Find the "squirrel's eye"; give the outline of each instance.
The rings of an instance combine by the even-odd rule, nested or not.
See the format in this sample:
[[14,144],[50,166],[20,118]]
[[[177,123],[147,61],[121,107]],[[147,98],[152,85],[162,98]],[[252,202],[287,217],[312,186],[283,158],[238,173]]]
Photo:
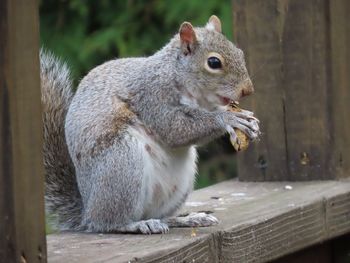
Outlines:
[[207,61],[208,65],[211,69],[220,69],[222,66],[220,59],[216,57],[212,56],[213,57],[209,57]]

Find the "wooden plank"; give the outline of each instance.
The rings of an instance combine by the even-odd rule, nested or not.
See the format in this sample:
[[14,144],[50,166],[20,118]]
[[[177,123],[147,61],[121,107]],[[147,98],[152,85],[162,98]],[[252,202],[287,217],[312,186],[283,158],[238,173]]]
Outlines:
[[327,25],[326,17],[327,19],[328,6],[324,0],[314,0],[310,1],[289,1],[288,8],[286,13],[281,44],[282,48],[284,71],[284,76],[283,87],[285,90],[285,114],[286,136],[288,148],[288,166],[291,180],[304,180],[327,179],[334,177],[334,174],[328,172],[329,150],[331,147],[329,135],[328,115],[329,111],[327,98],[328,82],[328,67],[329,63],[327,55],[327,51],[329,51]]
[[243,107],[254,111],[261,122],[261,130],[263,135],[261,141],[250,145],[249,149],[245,152],[237,155],[238,161],[238,172],[240,180],[253,181],[278,180],[285,180],[289,179],[287,167],[287,157],[284,118],[284,90],[282,85],[283,79],[283,72],[280,41],[282,22],[280,16],[284,16],[284,8],[279,5],[278,1],[265,1],[233,0],[233,6],[234,16],[235,40],[240,48],[245,52],[246,56],[247,66],[255,87],[255,95],[241,102]]
[[349,48],[350,44],[350,25],[348,17],[350,10],[350,1],[346,0],[334,0],[329,1],[330,9],[330,25],[331,67],[331,82],[332,88],[329,92],[329,95],[331,103],[330,107],[331,117],[330,121],[331,127],[331,139],[332,145],[330,158],[331,162],[330,172],[334,173],[338,178],[349,176],[350,172],[350,120],[349,116],[350,108],[350,52]]
[[350,7],[349,1],[345,0],[328,1],[324,0],[301,1],[297,0],[270,0],[262,1],[246,0],[232,0],[235,20],[236,40],[238,44],[247,54],[247,65],[256,88],[256,94],[241,106],[253,110],[261,120],[262,136],[260,143],[252,144],[249,150],[238,155],[239,179],[253,181],[334,179],[350,175],[350,120],[347,115],[350,110],[350,54],[349,50],[350,40],[350,28],[347,17]]
[[[14,229],[11,224],[11,219],[13,219],[13,198],[10,189],[12,189],[12,181],[10,177],[4,175],[9,173],[11,166],[11,155],[6,154],[11,147],[9,123],[8,94],[7,89],[5,89],[6,82],[5,81],[5,65],[7,58],[5,52],[6,44],[3,37],[1,37],[0,42],[0,83],[1,87],[0,92],[0,145],[1,149],[0,162],[0,216],[1,214],[0,223],[0,258],[8,259],[15,257],[13,249],[8,245],[14,243]],[[3,36],[7,35],[8,26],[7,11],[7,1],[0,1],[0,35]]]
[[[258,259],[262,261],[268,261],[273,257],[277,257],[284,250],[288,250],[288,253],[296,251],[304,247],[306,243],[319,242],[322,238],[323,232],[323,218],[319,217],[321,213],[322,206],[321,202],[300,208],[298,212],[293,211],[275,217],[271,220],[264,221],[254,225],[250,225],[224,235],[223,240],[223,250],[225,254],[225,260],[235,262],[252,262]],[[237,248],[233,251],[231,247]],[[293,250],[289,250],[292,246]]]
[[38,52],[39,42],[38,1],[10,0],[0,1],[0,134],[0,147],[1,151],[0,162],[0,257],[2,262],[46,262],[46,244],[45,239],[43,170],[42,157],[42,130]]
[[213,186],[195,191],[186,203],[183,211],[213,211],[220,221],[219,226],[195,229],[196,236],[192,237],[192,229],[171,229],[169,234],[145,236],[141,235],[99,234],[68,233],[49,235],[48,240],[49,262],[194,262],[267,262],[337,236],[350,232],[350,225],[346,219],[350,213],[350,181],[320,181],[297,183],[289,183],[286,189],[286,182],[251,183],[228,181]]

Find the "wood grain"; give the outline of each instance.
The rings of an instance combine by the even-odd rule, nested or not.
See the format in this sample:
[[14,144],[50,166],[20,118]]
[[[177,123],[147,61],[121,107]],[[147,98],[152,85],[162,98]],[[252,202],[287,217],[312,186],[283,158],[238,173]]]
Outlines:
[[278,8],[277,1],[254,1],[239,0],[233,1],[235,40],[239,47],[245,52],[248,69],[255,87],[255,94],[251,97],[241,103],[242,107],[254,111],[261,122],[262,140],[257,143],[252,143],[248,150],[237,155],[238,159],[238,172],[240,179],[248,181],[283,180],[287,180],[288,178],[286,147],[286,137],[284,133],[284,90],[282,85],[283,79],[283,73],[280,40],[280,24],[279,17],[275,15]]
[[281,45],[282,50],[284,70],[285,108],[285,131],[288,148],[288,168],[291,180],[305,180],[328,179],[336,176],[328,171],[331,144],[330,139],[330,128],[328,124],[329,105],[327,96],[329,72],[329,61],[327,56],[329,51],[328,40],[327,16],[328,6],[325,0],[314,0],[310,1],[289,1],[288,10],[285,14],[285,20]]
[[195,211],[213,211],[220,221],[219,226],[195,229],[196,237],[191,236],[192,230],[187,228],[171,229],[169,234],[145,236],[141,235],[62,233],[48,236],[48,250],[50,262],[127,262],[256,262],[267,262],[310,246],[350,232],[349,216],[350,212],[350,181],[318,181],[298,183],[288,183],[292,190],[285,189],[286,182],[249,183],[234,181],[229,181],[196,191],[190,197],[182,212]]
[[39,72],[39,59],[38,54],[39,42],[38,1],[10,0],[0,1],[0,134],[0,147],[1,151],[0,164],[0,262],[46,262],[46,250],[44,212],[44,183],[42,159],[42,129]]
[[330,110],[331,140],[332,144],[331,151],[331,159],[330,172],[334,173],[338,177],[348,177],[350,173],[350,120],[349,116],[350,108],[350,53],[349,49],[350,43],[350,27],[348,18],[350,10],[350,2],[346,0],[334,0],[329,1],[330,9],[330,44],[331,52],[330,56],[331,64],[331,82],[332,88],[329,92],[330,102]]

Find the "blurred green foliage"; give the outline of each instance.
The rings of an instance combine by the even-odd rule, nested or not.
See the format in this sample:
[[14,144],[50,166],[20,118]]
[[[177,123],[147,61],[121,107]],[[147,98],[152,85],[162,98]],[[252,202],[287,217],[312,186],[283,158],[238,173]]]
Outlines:
[[[163,47],[176,32],[183,21],[189,21],[195,26],[205,25],[212,14],[216,14],[222,20],[223,32],[232,41],[232,9],[230,0],[209,0],[205,1],[199,0],[180,0],[176,1],[164,0],[133,0],[119,1],[113,0],[47,0],[40,3],[40,12],[41,44],[66,61],[70,67],[76,83],[92,68],[108,60],[115,58],[134,56],[146,56]],[[197,187],[202,187],[224,179],[235,174],[235,163],[232,156],[232,148],[227,140],[221,138],[219,142],[213,143],[206,147],[200,149],[200,165],[199,170],[200,176],[197,182]]]
[[162,47],[177,31],[182,21],[189,21],[194,25],[204,25],[212,14],[218,15],[223,23],[223,32],[232,39],[232,12],[230,0],[219,1],[215,0],[204,1],[198,0],[186,1],[155,0],[151,1],[139,0],[114,1],[110,0],[47,0],[41,2],[40,8],[41,32],[41,40],[42,44],[69,62],[76,78],[80,78],[84,75],[93,67],[109,59],[120,57],[137,56],[143,56],[151,54]]

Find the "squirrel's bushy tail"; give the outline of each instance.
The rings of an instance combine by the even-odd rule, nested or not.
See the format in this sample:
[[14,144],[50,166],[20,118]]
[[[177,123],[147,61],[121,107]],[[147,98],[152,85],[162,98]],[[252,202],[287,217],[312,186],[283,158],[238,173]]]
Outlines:
[[69,154],[66,142],[64,129],[65,119],[69,106],[73,97],[72,83],[68,67],[48,52],[41,50],[40,54],[42,103],[43,107],[44,142],[43,149],[46,178],[45,201],[48,212],[53,214],[58,217],[58,222],[60,230],[69,229],[79,229],[81,221],[82,203],[81,197],[76,180],[73,164]]

